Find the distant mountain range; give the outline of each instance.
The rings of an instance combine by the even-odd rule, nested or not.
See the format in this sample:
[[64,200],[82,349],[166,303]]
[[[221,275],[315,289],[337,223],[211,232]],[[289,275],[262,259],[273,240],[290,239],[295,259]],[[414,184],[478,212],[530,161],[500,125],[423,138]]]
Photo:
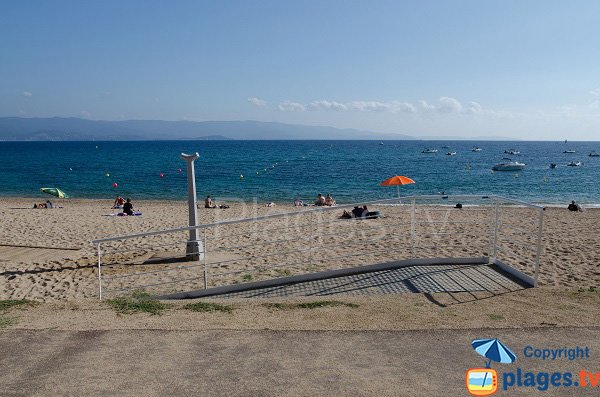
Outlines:
[[47,141],[102,140],[275,140],[339,139],[360,140],[379,140],[452,139],[505,140],[510,139],[501,137],[489,138],[429,137],[421,138],[400,134],[380,133],[350,129],[341,129],[325,126],[312,126],[280,123],[276,122],[242,121],[207,121],[201,122],[185,121],[138,120],[116,121],[103,121],[60,117],[40,118],[0,117],[0,140],[9,141]]

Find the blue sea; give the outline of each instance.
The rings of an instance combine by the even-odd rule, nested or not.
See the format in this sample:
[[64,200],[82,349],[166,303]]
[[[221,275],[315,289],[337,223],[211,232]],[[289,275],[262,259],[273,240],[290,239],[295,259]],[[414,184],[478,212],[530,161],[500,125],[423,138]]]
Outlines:
[[[452,194],[497,194],[545,204],[564,204],[573,199],[583,203],[600,204],[600,157],[587,157],[591,151],[600,151],[600,142],[532,142],[402,141],[367,141],[140,141],[136,142],[0,142],[0,196],[41,197],[40,187],[59,187],[75,198],[114,198],[117,194],[137,199],[187,199],[185,162],[179,158],[181,152],[197,152],[201,155],[195,166],[199,199],[210,193],[216,200],[230,199],[290,202],[296,197],[312,201],[318,193],[331,193],[340,204],[396,196],[396,187],[380,187],[379,182],[393,175],[405,175],[415,180],[417,184],[401,187],[402,195],[447,193]],[[502,161],[505,156],[527,164],[527,168],[519,172],[491,172],[492,165]],[[438,154],[421,154],[426,146],[439,149]],[[504,154],[504,149],[518,149],[522,154],[514,156]],[[584,164],[579,167],[566,167],[571,160],[581,160]],[[445,156],[447,151],[457,151],[457,156]],[[471,152],[473,146],[480,146],[482,152]],[[557,169],[550,169],[549,163],[558,163]],[[568,149],[576,150],[575,154],[562,153]]]

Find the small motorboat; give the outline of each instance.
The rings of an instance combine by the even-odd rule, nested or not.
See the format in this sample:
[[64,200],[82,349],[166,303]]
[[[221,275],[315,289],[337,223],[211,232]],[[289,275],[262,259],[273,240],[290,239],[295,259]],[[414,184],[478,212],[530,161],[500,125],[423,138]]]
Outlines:
[[597,151],[593,151],[589,153],[589,157],[600,157],[600,153],[595,152]]
[[479,147],[476,146],[472,148],[471,151],[474,152],[480,152],[483,150]]
[[427,148],[423,150],[422,153],[438,153],[438,150],[433,148]]
[[567,165],[571,167],[575,167],[583,165],[584,164],[580,161],[572,161],[568,164]]
[[492,170],[497,171],[518,171],[523,170],[526,166],[526,164],[518,162],[519,161],[510,161],[512,162],[504,163],[500,163],[493,166]]
[[520,154],[520,151],[519,151],[515,149],[509,149],[504,151],[505,154],[516,155]]
[[457,154],[457,153],[456,151],[452,151],[445,154],[448,156],[452,156]]
[[551,163],[550,166],[551,169],[555,169],[557,166],[557,164],[555,163]]
[[571,149],[563,151],[564,154],[572,154],[576,153],[576,151]]

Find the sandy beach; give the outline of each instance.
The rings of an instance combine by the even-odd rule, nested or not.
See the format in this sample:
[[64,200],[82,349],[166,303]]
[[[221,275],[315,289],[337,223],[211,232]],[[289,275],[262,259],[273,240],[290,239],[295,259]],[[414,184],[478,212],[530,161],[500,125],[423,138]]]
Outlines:
[[[2,198],[0,202],[0,264],[3,273],[0,279],[0,299],[71,300],[97,297],[96,249],[90,242],[95,239],[185,226],[187,221],[187,203],[182,201],[138,201],[133,204],[144,215],[137,217],[108,216],[115,213],[109,200],[57,200],[65,208],[38,210],[31,209],[34,200],[23,198]],[[336,221],[343,210],[335,210],[324,213],[226,226],[208,231],[209,286],[226,284],[410,258],[410,237],[406,218],[409,210],[403,207],[377,206],[383,215],[381,219],[356,222],[352,220]],[[589,209],[582,213],[570,213],[566,209],[549,208],[545,211],[543,247],[540,265],[540,288],[572,288],[598,286],[600,282],[600,266],[596,259],[600,249],[600,226],[597,221],[600,209]],[[418,232],[420,237],[417,255],[424,257],[489,255],[490,225],[490,211],[476,207],[459,210],[447,208],[422,208],[422,218],[431,221],[473,222],[477,226],[470,228],[455,224],[443,225],[430,234],[424,229]],[[182,254],[188,234],[182,232],[145,239],[135,239],[103,246],[103,251],[118,250],[123,252],[112,255],[105,254],[103,265],[107,264],[107,276],[131,273],[126,264],[143,263],[149,259]],[[201,208],[199,212],[200,223],[205,223],[288,212],[308,210],[285,205],[270,207],[229,203],[231,208],[223,210]],[[519,225],[520,230],[535,224],[531,211],[516,208],[505,214],[511,226]],[[522,252],[525,257],[533,258],[535,238],[532,234],[511,248],[510,252]],[[149,273],[123,285],[148,284],[158,280],[171,280]],[[362,244],[369,248],[356,256],[343,254],[354,252],[353,244]],[[306,253],[296,253],[314,243],[310,264],[306,260]],[[256,239],[272,243],[254,246]],[[532,272],[523,261],[521,270]],[[153,271],[164,268],[160,266],[146,268]],[[517,268],[522,261],[515,258],[514,263]],[[249,276],[244,272],[257,267]],[[196,281],[189,288],[198,288]]]

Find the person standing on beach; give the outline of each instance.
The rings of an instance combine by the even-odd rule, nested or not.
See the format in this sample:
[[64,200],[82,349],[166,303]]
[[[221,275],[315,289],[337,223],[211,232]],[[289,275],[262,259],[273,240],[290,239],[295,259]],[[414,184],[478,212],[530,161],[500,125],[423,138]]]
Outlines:
[[130,198],[127,198],[126,202],[123,206],[123,213],[130,216],[133,215],[133,206],[131,202]]

